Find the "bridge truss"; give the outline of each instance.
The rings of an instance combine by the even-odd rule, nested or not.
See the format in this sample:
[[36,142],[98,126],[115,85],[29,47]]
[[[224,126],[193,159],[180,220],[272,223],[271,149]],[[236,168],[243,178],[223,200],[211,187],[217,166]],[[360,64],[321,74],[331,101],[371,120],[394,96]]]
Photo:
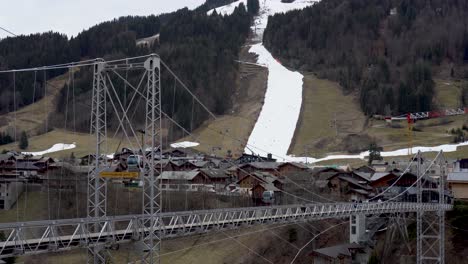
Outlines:
[[[84,248],[97,247],[107,249],[115,248],[115,245],[142,240],[152,232],[159,238],[165,238],[183,236],[202,233],[214,230],[224,230],[262,224],[289,223],[319,220],[333,218],[344,218],[359,214],[374,215],[397,213],[444,211],[452,209],[452,205],[446,204],[422,203],[400,203],[343,203],[309,204],[240,208],[160,213],[153,222],[155,226],[149,227],[145,224],[151,216],[145,215],[133,215],[106,217],[71,219],[0,224],[0,231],[8,235],[6,240],[0,243],[0,257],[37,254],[66,251],[76,248]],[[100,230],[91,229],[96,225],[101,226]]]

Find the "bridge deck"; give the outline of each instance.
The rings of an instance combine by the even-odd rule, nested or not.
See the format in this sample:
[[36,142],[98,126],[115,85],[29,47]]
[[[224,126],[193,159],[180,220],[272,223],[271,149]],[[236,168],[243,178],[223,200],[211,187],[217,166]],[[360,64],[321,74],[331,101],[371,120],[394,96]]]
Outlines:
[[[317,204],[305,204],[259,207],[221,209],[162,213],[155,223],[157,235],[163,238],[182,236],[210,231],[237,228],[241,226],[250,226],[260,224],[270,224],[306,221],[330,218],[338,218],[361,214],[370,215],[401,212],[407,212],[451,210],[453,206],[449,204],[413,203],[384,203],[339,203]],[[117,244],[138,241],[148,233],[149,228],[143,225],[144,215],[125,215],[121,216],[98,218],[86,218],[9,223],[0,224],[0,229],[7,237],[6,241],[0,243],[0,258],[11,256],[39,254],[49,252],[59,252],[90,245],[95,246],[109,246]]]

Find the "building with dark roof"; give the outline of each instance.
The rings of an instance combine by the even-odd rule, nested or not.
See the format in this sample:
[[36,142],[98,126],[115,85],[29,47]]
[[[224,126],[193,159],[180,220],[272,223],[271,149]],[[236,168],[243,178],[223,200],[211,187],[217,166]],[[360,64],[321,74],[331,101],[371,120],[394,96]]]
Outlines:
[[[359,259],[359,254],[365,253],[363,247],[356,243],[352,243],[350,244],[346,244],[338,245],[330,247],[322,248],[314,250],[310,255],[313,259],[312,263],[315,264],[335,263],[344,264],[348,264],[355,263],[356,260]],[[361,263],[360,261],[356,263]]]

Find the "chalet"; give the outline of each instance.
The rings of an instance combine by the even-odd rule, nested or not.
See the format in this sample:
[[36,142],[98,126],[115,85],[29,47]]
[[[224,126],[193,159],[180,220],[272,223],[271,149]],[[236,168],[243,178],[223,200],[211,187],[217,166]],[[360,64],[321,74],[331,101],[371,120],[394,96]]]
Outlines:
[[365,255],[364,247],[363,247],[356,243],[352,243],[350,244],[344,244],[325,248],[315,249],[310,255],[312,258],[312,264],[337,263],[343,264],[360,263],[368,263]]
[[370,184],[373,188],[377,189],[384,188],[390,186],[390,184],[389,182],[399,177],[399,175],[393,172],[375,172],[372,176],[370,180]]
[[180,171],[189,171],[197,169],[212,167],[214,166],[213,163],[212,163],[208,161],[191,161],[188,160],[184,161],[174,162],[174,164],[177,164],[177,169]]
[[211,183],[210,179],[208,178],[199,171],[163,171],[157,178],[157,179],[162,181],[162,184],[206,184]]
[[277,196],[276,201],[278,201],[282,198],[278,198],[281,196],[281,190],[273,184],[271,183],[267,183],[259,182],[253,186],[251,190],[253,199],[255,204],[263,204],[262,200],[264,191],[274,191],[276,198]]
[[235,163],[240,164],[250,163],[255,162],[276,162],[276,159],[273,159],[271,154],[268,154],[267,157],[265,157],[258,155],[249,154],[243,153],[242,156],[237,159]]
[[468,159],[459,159],[461,160],[457,160],[454,165],[453,172],[468,172]]
[[372,173],[369,173],[357,171],[352,171],[350,174],[351,177],[359,181],[360,183],[365,184],[369,183],[372,176]]
[[[376,173],[372,176],[370,184],[375,190],[377,192],[381,192],[386,190],[387,195],[394,193],[402,193],[405,189],[406,191],[401,198],[402,200],[406,200],[413,201],[416,197],[416,182],[418,178],[415,174],[408,172],[402,175],[399,173],[387,172],[389,173]],[[424,192],[432,193],[429,196],[425,195],[422,199],[427,201],[437,199],[438,195],[436,191],[432,191],[428,189],[437,189],[437,184],[436,180],[432,177],[428,176],[424,176],[422,179],[422,187],[426,189]]]
[[373,192],[373,188],[366,183],[361,181],[358,179],[354,178],[349,174],[337,174],[328,179],[328,187],[338,196],[342,196],[344,195],[351,200],[357,201],[360,200],[364,200],[372,196]]
[[16,159],[14,155],[8,154],[0,154],[0,167],[2,172],[4,173],[8,171],[12,171],[9,168],[13,167],[16,163]]
[[389,164],[389,163],[383,160],[374,160],[373,162],[372,160],[371,166],[374,170],[376,172],[386,172],[388,170]]
[[451,190],[455,199],[468,199],[468,171],[462,171],[460,172],[453,172],[448,174],[447,180],[449,187]]
[[210,184],[214,185],[215,189],[218,190],[222,189],[228,184],[231,182],[231,177],[225,170],[219,169],[199,169],[200,173],[207,179],[209,179]]
[[278,165],[278,170],[281,175],[287,174],[290,173],[301,172],[309,169],[306,165],[302,163],[292,162],[286,162],[284,163],[280,163],[282,164]]
[[314,168],[313,168],[311,173],[313,178],[317,180],[327,180],[335,175],[345,173],[344,171],[337,168],[331,167],[316,167]]
[[[80,165],[92,165],[94,162],[95,164],[96,156],[95,154],[89,154],[84,156],[83,156],[79,158],[80,162]],[[102,162],[107,160],[107,157],[102,156],[98,159]]]
[[155,169],[159,172],[162,167],[162,171],[181,171],[180,167],[183,163],[165,159],[161,159],[163,160],[156,160],[155,163]]
[[278,167],[280,163],[274,162],[251,162],[253,163],[243,164],[238,167],[236,171],[236,175],[238,179],[241,179],[250,174],[253,172],[266,172],[276,176],[279,176]]
[[269,173],[265,172],[254,172],[250,174],[237,181],[237,183],[240,187],[241,189],[245,189],[250,190],[258,184],[271,184],[277,188],[282,190],[283,185],[283,181],[279,179],[275,176]]
[[352,171],[356,172],[372,174],[375,172],[375,168],[374,170],[372,167],[365,165],[362,166],[357,168]]
[[187,157],[188,155],[188,151],[186,149],[182,149],[176,148],[177,149],[173,149],[163,152],[163,156],[166,157],[170,157],[174,158],[181,157]]
[[220,160],[221,159],[209,159],[211,160],[209,161],[213,163],[215,168],[223,169],[227,169],[231,167],[232,164],[233,163],[228,160],[224,159]]

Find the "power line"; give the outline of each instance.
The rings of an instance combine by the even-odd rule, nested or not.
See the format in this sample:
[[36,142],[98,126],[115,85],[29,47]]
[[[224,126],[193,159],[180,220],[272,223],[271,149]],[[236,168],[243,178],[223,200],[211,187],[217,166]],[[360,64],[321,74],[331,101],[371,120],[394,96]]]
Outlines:
[[16,37],[19,36],[14,33],[10,31],[5,28],[0,26],[0,29]]

